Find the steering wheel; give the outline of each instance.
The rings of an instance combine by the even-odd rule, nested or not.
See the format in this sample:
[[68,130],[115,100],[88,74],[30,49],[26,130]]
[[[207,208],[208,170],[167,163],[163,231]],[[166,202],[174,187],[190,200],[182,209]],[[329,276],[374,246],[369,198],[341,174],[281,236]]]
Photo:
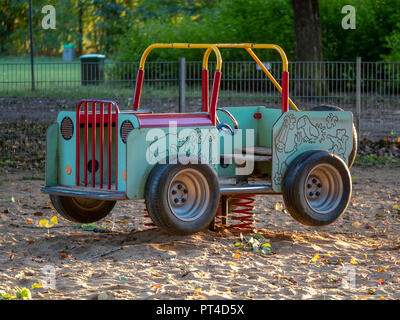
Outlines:
[[229,117],[232,122],[234,126],[234,131],[231,126],[225,123],[221,123],[218,117],[218,115],[216,115],[216,119],[217,129],[220,130],[227,132],[228,131],[232,136],[237,133],[238,127],[238,123],[234,116],[227,110],[222,108],[217,108],[215,109],[224,113]]

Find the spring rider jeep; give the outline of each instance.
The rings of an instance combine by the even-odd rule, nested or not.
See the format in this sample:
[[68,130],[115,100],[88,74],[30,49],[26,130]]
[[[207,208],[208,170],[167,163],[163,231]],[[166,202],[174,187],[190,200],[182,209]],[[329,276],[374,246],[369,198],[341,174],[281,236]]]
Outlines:
[[[46,186],[41,190],[48,194],[56,210],[67,220],[83,223],[98,221],[109,214],[118,200],[145,200],[147,211],[154,224],[164,231],[173,234],[191,234],[216,224],[228,225],[228,218],[236,223],[237,228],[250,229],[253,225],[254,194],[282,194],[286,209],[294,219],[305,225],[320,226],[332,223],[342,215],[350,202],[352,186],[349,168],[353,164],[356,154],[357,139],[351,113],[334,106],[319,106],[307,111],[300,111],[289,97],[289,82],[288,61],[284,52],[279,46],[268,44],[152,44],[143,53],[138,70],[132,110],[120,110],[116,102],[101,100],[82,100],[75,111],[61,111],[56,122],[47,129],[46,170]],[[203,61],[201,111],[193,113],[156,113],[141,107],[140,100],[146,59],[151,51],[156,48],[205,49]],[[224,47],[246,50],[280,92],[282,97],[282,109],[263,106],[217,108],[222,61],[220,52]],[[255,54],[254,49],[271,49],[278,52],[282,60],[282,81],[280,85]],[[217,57],[210,98],[208,60],[212,51]]]

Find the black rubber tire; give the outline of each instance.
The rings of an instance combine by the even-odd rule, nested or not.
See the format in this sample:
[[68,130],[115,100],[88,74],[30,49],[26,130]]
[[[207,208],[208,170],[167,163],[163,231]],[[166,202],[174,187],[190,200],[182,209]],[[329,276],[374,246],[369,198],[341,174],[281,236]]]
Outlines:
[[[213,169],[208,164],[189,164],[185,165],[179,164],[156,164],[150,173],[146,184],[145,193],[145,201],[148,214],[152,220],[159,228],[167,233],[177,235],[187,235],[196,233],[208,227],[216,215],[219,203],[220,192],[218,179]],[[188,168],[197,170],[205,179],[209,194],[209,201],[203,213],[198,217],[193,218],[193,221],[185,221],[176,216],[171,209],[168,199],[168,188],[175,175],[181,171]]]
[[[348,166],[350,169],[353,165],[357,154],[357,148],[358,142],[357,131],[355,127],[354,122],[352,126],[353,136],[353,146],[352,150],[349,155],[348,160]],[[333,105],[322,105],[314,107],[309,111],[345,111],[341,108]]]
[[91,207],[86,206],[82,203],[78,203],[78,201],[83,201],[78,198],[68,197],[64,196],[50,195],[50,199],[54,207],[61,216],[66,219],[73,222],[84,223],[90,223],[98,221],[107,216],[111,212],[117,202],[115,201],[95,200],[91,201]]
[[[350,202],[352,190],[352,182],[349,170],[346,164],[341,158],[334,154],[326,151],[318,150],[310,150],[300,155],[292,161],[287,170],[282,185],[283,198],[286,208],[291,216],[300,223],[310,226],[324,226],[332,223],[340,217],[346,210]],[[310,172],[321,164],[329,164],[337,170],[339,183],[338,187],[342,190],[338,203],[334,203],[334,207],[330,208],[328,212],[321,213],[315,210],[309,203],[307,199],[306,180]]]

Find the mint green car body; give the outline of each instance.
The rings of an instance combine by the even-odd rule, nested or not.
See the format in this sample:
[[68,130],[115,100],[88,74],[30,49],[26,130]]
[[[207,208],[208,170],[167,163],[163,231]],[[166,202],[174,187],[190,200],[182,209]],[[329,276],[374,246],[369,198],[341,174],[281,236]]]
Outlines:
[[[340,112],[320,111],[290,111],[282,114],[280,109],[276,109],[259,106],[260,107],[231,107],[226,108],[236,119],[242,132],[244,147],[254,145],[272,149],[272,161],[265,163],[255,163],[254,171],[269,177],[274,192],[278,193],[282,192],[282,181],[288,167],[293,160],[302,153],[309,150],[326,150],[337,155],[347,164],[353,145],[353,124],[352,113],[347,111]],[[148,132],[154,128],[140,128],[138,120],[134,112],[118,114],[118,129],[126,119],[133,123],[133,129],[129,134],[125,144],[120,135],[117,137],[118,149],[118,181],[117,190],[125,195],[120,198],[135,200],[144,198],[144,190],[148,176],[154,165],[148,162],[145,151],[149,149],[152,141],[145,140]],[[58,114],[57,122],[51,125],[47,131],[46,162],[46,187],[67,186],[72,188],[76,186],[75,180],[76,166],[76,112],[70,111],[63,111]],[[218,177],[235,177],[236,165],[234,161],[227,167],[220,166],[215,159],[220,159],[220,154],[228,152],[223,149],[223,137],[228,134],[220,130],[218,134],[210,135],[209,139],[218,139],[219,151],[209,162],[215,170]],[[74,127],[74,134],[71,139],[65,140],[62,136],[60,130],[61,122],[66,116],[72,120]],[[217,130],[214,126],[208,127],[177,127],[178,135],[183,129],[206,130]],[[218,117],[221,123],[229,123],[229,119],[223,112],[217,111]],[[245,137],[245,130],[253,130],[254,136],[254,141],[248,142]],[[96,158],[99,157],[99,140],[97,136],[96,145]],[[178,152],[184,145],[174,150],[170,150],[169,157]],[[112,170],[115,170],[115,155],[112,159]],[[169,128],[158,128],[164,131],[167,136]],[[96,183],[97,185],[100,173],[96,172]],[[114,130],[112,140],[115,145],[115,135]],[[91,150],[91,140],[89,136],[89,150]],[[260,118],[255,118],[253,114],[259,114]],[[87,159],[92,160],[90,151]],[[68,165],[70,171],[66,170]],[[83,168],[81,163],[81,173]]]

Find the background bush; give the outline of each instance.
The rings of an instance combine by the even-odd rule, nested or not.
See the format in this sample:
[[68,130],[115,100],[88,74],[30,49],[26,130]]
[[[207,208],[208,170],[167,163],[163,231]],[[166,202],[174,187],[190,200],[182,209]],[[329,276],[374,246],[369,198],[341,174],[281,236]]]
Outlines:
[[[62,46],[68,43],[76,45],[78,53],[105,53],[109,58],[119,61],[138,61],[146,45],[157,42],[241,42],[274,43],[281,45],[285,50],[290,60],[294,60],[295,41],[291,0],[210,0],[206,1],[192,0],[55,0],[51,3],[56,7],[57,26],[55,30],[43,30],[41,26],[42,13],[41,9],[44,5],[49,4],[47,0],[34,0],[33,5],[34,47],[36,55],[61,56]],[[400,61],[399,53],[400,15],[400,0],[319,0],[323,45],[323,60],[353,60],[360,55],[364,61],[377,61],[381,60]],[[29,53],[28,4],[26,0],[3,0],[0,9],[0,55],[21,55]],[[344,30],[341,25],[343,17],[341,10],[344,5],[353,5],[356,9],[356,30]],[[151,55],[150,60],[175,60],[184,53],[174,50],[156,50]],[[246,53],[239,50],[224,49],[224,60],[248,60]],[[185,54],[188,60],[201,60],[201,51],[191,50]],[[279,55],[265,51],[259,54],[264,60],[279,60]]]

